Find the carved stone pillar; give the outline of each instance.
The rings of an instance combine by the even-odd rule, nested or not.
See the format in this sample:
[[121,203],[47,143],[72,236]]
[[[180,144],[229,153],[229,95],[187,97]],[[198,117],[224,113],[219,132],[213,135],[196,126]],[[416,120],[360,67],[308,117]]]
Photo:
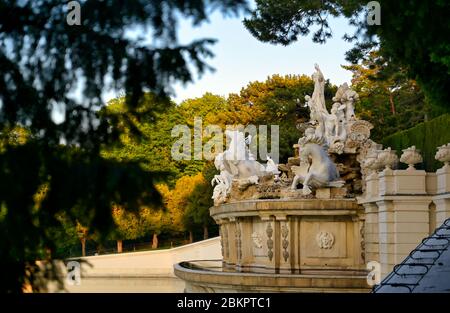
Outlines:
[[382,275],[386,274],[392,271],[394,265],[400,263],[429,233],[429,205],[432,199],[428,196],[392,196],[384,198],[376,203],[379,209],[378,213],[379,231],[379,244],[380,262],[382,266]]
[[436,225],[439,226],[448,218],[450,218],[450,166],[446,165],[436,171],[437,181],[437,193],[435,197],[433,197],[433,201],[436,206]]
[[365,237],[365,262],[375,261],[379,261],[379,233],[378,210],[378,205],[374,202],[367,203],[363,203],[365,214],[364,239]]
[[391,169],[386,169],[381,172],[378,175],[379,180],[378,181],[378,192],[380,196],[392,194],[394,193],[394,171]]

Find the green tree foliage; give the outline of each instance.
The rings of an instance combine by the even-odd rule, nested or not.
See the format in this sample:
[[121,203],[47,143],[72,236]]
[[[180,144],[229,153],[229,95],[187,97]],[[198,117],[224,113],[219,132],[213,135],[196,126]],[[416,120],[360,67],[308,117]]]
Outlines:
[[323,43],[332,36],[332,30],[329,24],[329,18],[333,17],[344,16],[357,28],[356,33],[343,37],[348,40],[358,40],[354,48],[347,53],[347,58],[355,63],[366,55],[369,50],[378,46],[381,54],[395,68],[401,67],[406,70],[409,78],[417,80],[428,99],[434,104],[448,108],[450,101],[449,91],[450,85],[450,45],[448,17],[450,13],[450,3],[446,1],[423,1],[419,0],[403,1],[393,1],[389,0],[379,1],[381,10],[381,25],[369,25],[366,20],[367,13],[366,6],[368,2],[360,0],[347,1],[328,1],[256,0],[256,7],[250,18],[244,21],[245,25],[256,38],[264,42],[278,43],[286,45],[297,40],[299,36],[305,36],[313,32],[312,41]]
[[[139,110],[152,113],[144,115],[138,120],[126,106],[126,99],[122,97],[110,101],[101,114],[105,116],[112,117],[115,122],[112,127],[120,129],[121,133],[118,144],[107,146],[102,150],[102,157],[118,161],[133,161],[140,162],[144,169],[152,171],[160,171],[168,174],[166,180],[170,187],[174,187],[176,180],[184,175],[192,176],[203,170],[204,160],[194,160],[194,118],[202,119],[202,144],[206,143],[210,138],[205,132],[207,125],[218,124],[224,127],[228,122],[217,118],[218,114],[228,105],[225,98],[207,92],[202,97],[185,100],[179,105],[156,96],[150,93],[146,93],[140,105]],[[178,137],[172,137],[171,132],[175,125],[187,125],[191,131],[191,160],[175,160],[171,155],[171,148]],[[137,130],[140,136],[136,137],[133,129]]]
[[[81,252],[84,256],[85,252],[84,245],[87,233],[87,229],[82,227],[77,221],[72,221],[63,211],[55,216],[59,224],[45,229],[47,235],[55,244],[53,250],[49,253],[55,257],[66,257],[68,252],[76,246],[80,246],[81,242]],[[34,196],[35,205],[35,209],[38,210],[48,191],[48,185],[42,185]]]
[[5,128],[2,133],[1,131],[0,134],[0,152],[4,152],[7,148],[9,146],[18,146],[23,145],[29,140],[31,135],[29,131],[24,127],[18,126],[17,125],[11,128]]
[[369,52],[368,57],[360,64],[356,64],[342,67],[353,72],[352,84],[352,88],[359,93],[360,101],[355,104],[357,115],[361,118],[372,122],[375,126],[372,132],[372,138],[377,141],[381,141],[385,137],[394,133],[411,127],[425,120],[434,116],[440,112],[432,107],[425,99],[423,93],[414,80],[408,79],[404,70],[400,67],[394,73],[384,69],[387,67],[387,62],[381,57],[377,51]]
[[188,197],[187,207],[184,216],[184,223],[187,229],[193,230],[196,227],[203,228],[203,239],[208,239],[208,227],[209,227],[215,224],[209,213],[209,208],[213,206],[214,204],[212,197],[213,188],[210,182],[217,172],[213,164],[209,162],[204,168],[202,175],[203,179],[196,184],[192,192]]
[[[171,147],[174,141],[171,135],[171,130],[175,125],[184,123],[184,118],[178,113],[179,111],[174,103],[151,93],[145,93],[137,110],[143,113],[138,120],[134,115],[126,104],[126,98],[122,97],[112,100],[108,104],[102,111],[102,115],[112,119],[111,127],[119,129],[121,133],[118,141],[110,145],[104,145],[101,154],[103,157],[120,162],[137,162],[147,171],[164,173],[169,184],[173,185],[180,172],[181,165],[172,158],[171,153]],[[137,132],[140,136],[135,136]]]
[[140,214],[142,212],[128,212],[122,208],[115,205],[112,210],[113,218],[116,226],[115,229],[114,236],[116,240],[134,239],[144,236],[145,232]]
[[[164,212],[155,212],[147,208],[141,208],[136,212],[127,213],[124,209],[115,209],[113,214],[116,226],[113,238],[119,241],[117,246],[121,246],[121,240],[133,239],[149,235],[153,236],[153,241],[157,242],[157,236],[164,231],[173,235],[187,230],[191,231],[198,227],[209,226],[211,221],[207,224],[198,221],[199,217],[195,216],[195,221],[191,224],[187,217],[191,218],[191,213],[197,214],[198,212],[191,211],[187,214],[188,208],[185,198],[190,196],[190,189],[199,190],[208,184],[203,180],[198,184],[189,176],[195,176],[202,171],[205,164],[205,160],[187,160],[175,161],[171,155],[171,148],[176,138],[171,136],[171,130],[176,125],[187,125],[191,130],[191,144],[194,144],[194,118],[202,118],[203,130],[209,125],[218,122],[217,115],[227,103],[225,98],[208,93],[199,98],[189,99],[177,106],[172,102],[167,102],[154,94],[146,93],[137,109],[141,111],[152,111],[151,115],[144,115],[138,120],[127,108],[124,97],[113,99],[101,113],[106,116],[113,117],[115,122],[112,126],[121,130],[120,144],[105,146],[101,153],[103,157],[120,162],[136,161],[144,168],[153,172],[162,171],[170,175],[165,179],[168,185],[159,184],[158,189],[168,210]],[[212,190],[210,187],[204,195],[207,199],[211,198]],[[142,135],[137,138],[131,128],[135,129]],[[208,201],[206,211],[212,205],[212,201]],[[208,136],[204,135],[202,144],[208,140]],[[167,107],[163,112],[159,112],[160,107]],[[184,190],[187,185],[191,186],[189,190]],[[220,121],[225,127],[226,121]]]
[[60,222],[60,225],[52,227],[47,229],[48,235],[55,242],[54,251],[52,251],[52,257],[59,258],[63,258],[69,256],[71,253],[76,254],[77,252],[82,255],[82,249],[74,251],[76,247],[80,247],[80,242],[77,231],[76,224],[69,219],[63,215],[58,215],[57,218]]
[[[179,161],[180,171],[183,175],[193,176],[202,171],[205,164],[205,160],[196,160],[194,157],[194,136],[200,134],[202,138],[201,142],[202,146],[211,139],[211,135],[206,133],[207,125],[219,125],[224,129],[225,125],[230,123],[228,121],[217,118],[227,106],[227,102],[225,98],[211,93],[206,93],[201,97],[185,100],[177,107],[177,111],[183,118],[183,125],[187,125],[191,131],[191,160]],[[202,124],[202,128],[196,130],[194,127],[194,122],[196,118],[201,119]]]
[[[47,257],[46,250],[54,251],[54,240],[46,234],[45,229],[59,225],[57,213],[64,213],[73,221],[83,218],[82,224],[106,236],[112,223],[111,204],[115,203],[127,209],[137,209],[143,205],[160,201],[160,196],[153,185],[158,176],[144,170],[138,162],[119,162],[99,156],[102,145],[116,141],[119,130],[111,127],[113,117],[103,117],[97,114],[102,105],[102,93],[110,89],[123,90],[130,109],[138,120],[142,114],[137,108],[144,90],[163,96],[170,92],[170,84],[176,81],[185,83],[192,80],[190,64],[201,74],[208,69],[205,59],[213,55],[208,47],[214,40],[200,39],[184,45],[177,43],[177,20],[181,17],[190,19],[195,26],[206,21],[212,9],[219,9],[225,13],[235,13],[244,6],[244,0],[132,1],[81,1],[81,26],[70,26],[66,23],[67,3],[59,0],[37,1],[0,1],[0,134],[4,134],[17,125],[27,127],[32,138],[22,145],[3,145],[0,155],[0,205],[2,212],[0,231],[0,265],[4,270],[0,284],[0,291],[20,292],[27,279],[26,268],[33,267],[34,260]],[[39,208],[35,206],[34,196],[42,184],[48,184],[48,191]],[[147,30],[152,36],[148,42],[141,36],[127,36],[130,29]],[[55,112],[64,118],[62,122],[52,117]],[[74,96],[75,90],[81,92],[81,100]]]
[[[227,103],[225,98],[208,92],[203,95],[204,96],[198,98],[188,99],[180,103],[178,110],[183,117],[187,125],[193,128],[194,124],[194,118],[197,117],[202,119],[204,125],[214,124],[217,122],[219,122],[217,118],[217,114],[222,111],[224,107],[226,107]],[[225,121],[219,121],[223,123]]]
[[[181,233],[185,231],[185,229],[181,222],[181,215],[183,211],[177,204],[177,197],[174,197],[174,191],[177,185],[176,184],[172,191],[167,184],[158,184],[157,187],[163,198],[164,206],[164,210],[160,216],[159,219],[155,218],[156,214],[151,214],[156,212],[149,211],[143,212],[149,214],[149,216],[145,218],[147,227],[149,232],[158,234],[165,231],[173,234],[177,234]],[[182,187],[178,184],[178,190]]]
[[171,190],[170,197],[167,204],[167,208],[170,213],[172,227],[176,230],[181,231],[192,231],[191,226],[194,224],[187,225],[184,218],[186,210],[188,206],[190,196],[193,192],[196,186],[204,181],[204,178],[201,172],[200,172],[193,176],[184,176],[177,180],[175,188]]

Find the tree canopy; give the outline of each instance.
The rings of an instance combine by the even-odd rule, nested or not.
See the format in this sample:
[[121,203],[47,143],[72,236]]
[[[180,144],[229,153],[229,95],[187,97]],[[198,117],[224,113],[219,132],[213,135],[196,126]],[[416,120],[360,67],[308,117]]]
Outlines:
[[416,82],[408,78],[406,71],[402,68],[398,68],[394,71],[390,68],[386,69],[386,63],[377,51],[372,51],[368,55],[360,64],[355,64],[342,67],[352,72],[352,87],[359,95],[360,101],[356,103],[356,110],[358,117],[369,121],[375,126],[371,136],[374,140],[380,142],[387,136],[398,131],[406,129],[441,114],[443,110],[432,106],[425,98],[423,92]]
[[[0,291],[20,292],[27,279],[27,270],[38,259],[45,259],[54,247],[54,241],[44,230],[61,224],[57,213],[64,212],[70,220],[83,219],[82,224],[106,236],[112,223],[111,204],[115,203],[126,209],[136,210],[144,204],[161,202],[161,197],[154,185],[162,176],[144,169],[137,161],[119,162],[99,155],[103,147],[115,142],[120,133],[113,116],[103,116],[97,112],[104,104],[102,96],[107,90],[122,90],[131,115],[138,120],[144,115],[151,116],[153,108],[142,111],[137,110],[145,90],[165,98],[170,92],[173,81],[185,83],[192,80],[192,68],[201,74],[209,68],[205,60],[213,55],[209,47],[215,39],[202,38],[181,46],[177,39],[177,21],[184,17],[196,25],[206,21],[212,10],[217,9],[226,14],[236,13],[245,8],[245,0],[131,1],[81,1],[81,25],[67,25],[66,20],[68,10],[67,3],[58,0],[36,1],[11,1],[0,1],[0,132],[3,138],[16,126],[25,127],[31,134],[24,144],[11,144],[3,140],[0,162],[0,264],[5,270],[0,281]],[[39,206],[35,205],[34,196],[42,185],[48,186],[48,191]],[[135,131],[128,117],[121,122],[130,124],[130,130]],[[148,39],[139,34],[145,30],[150,34]],[[129,35],[135,29],[137,36]]]
[[364,58],[371,49],[379,48],[382,56],[395,68],[402,67],[407,73],[409,78],[416,80],[432,103],[439,106],[449,108],[450,98],[448,91],[450,87],[450,26],[448,19],[450,12],[450,3],[446,1],[423,1],[419,0],[401,1],[380,0],[381,25],[368,25],[366,18],[368,1],[355,0],[351,1],[340,1],[260,0],[256,0],[256,7],[250,18],[243,22],[250,32],[260,41],[287,45],[312,32],[312,40],[319,43],[324,43],[332,36],[333,32],[329,22],[330,18],[342,16],[348,19],[352,25],[356,26],[356,32],[352,34],[346,34],[344,39],[356,42],[354,48],[347,52],[347,59],[355,63]]

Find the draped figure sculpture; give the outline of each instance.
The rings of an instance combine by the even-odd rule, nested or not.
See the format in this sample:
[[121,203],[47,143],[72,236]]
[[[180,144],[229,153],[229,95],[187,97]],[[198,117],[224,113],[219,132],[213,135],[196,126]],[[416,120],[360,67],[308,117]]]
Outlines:
[[[315,71],[311,78],[314,80],[314,90],[311,98],[307,95],[305,98],[306,103],[310,110],[310,123],[311,127],[307,128],[303,137],[299,139],[299,143],[300,166],[292,166],[292,170],[295,176],[290,189],[297,189],[298,182],[303,185],[303,194],[307,195],[311,193],[311,188],[330,187],[340,187],[345,183],[339,179],[339,173],[335,165],[328,155],[328,147],[343,153],[344,143],[346,139],[346,117],[345,113],[347,106],[343,103],[335,102],[332,108],[331,114],[326,110],[324,93],[325,81],[324,76],[317,64],[315,64]],[[347,90],[343,87],[339,89],[343,93]],[[332,100],[341,100],[340,98]]]
[[344,152],[346,142],[351,125],[357,121],[354,110],[354,103],[359,99],[358,94],[345,83],[340,86],[332,100],[334,103],[329,114],[326,107],[324,94],[325,80],[324,76],[318,65],[315,63],[315,71],[311,76],[314,82],[314,90],[312,96],[305,95],[305,103],[310,110],[310,120],[309,124],[314,126],[316,137],[322,138],[325,145],[333,152],[340,154]]
[[317,113],[326,113],[328,114],[325,103],[324,91],[325,85],[325,81],[324,76],[319,67],[316,63],[315,66],[316,72],[312,74],[312,78],[314,82],[314,91],[311,98],[312,105]]

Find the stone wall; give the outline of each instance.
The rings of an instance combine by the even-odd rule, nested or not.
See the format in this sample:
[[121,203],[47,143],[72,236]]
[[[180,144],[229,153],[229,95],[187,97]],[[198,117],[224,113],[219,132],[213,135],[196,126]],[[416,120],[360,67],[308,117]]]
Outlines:
[[[174,264],[189,260],[222,259],[219,236],[210,239],[170,249],[105,255],[85,257],[71,260],[81,261],[81,285],[68,285],[64,278],[67,272],[65,266],[65,262],[60,261],[54,262],[59,266],[66,292],[183,292],[185,283],[175,276],[173,268]],[[48,283],[48,288],[50,292],[59,292],[56,284],[52,283]]]
[[301,201],[293,199],[275,199],[271,200],[255,200],[224,204],[211,208],[211,215],[220,226],[223,251],[223,264],[225,269],[241,272],[276,273],[286,274],[331,273],[351,273],[360,275],[365,269],[363,236],[364,212],[354,199],[302,199]]
[[393,266],[401,262],[423,239],[429,235],[450,216],[450,167],[446,165],[434,173],[430,173],[410,167],[405,170],[394,170],[387,168],[380,172],[371,173],[366,179],[366,190],[363,196],[358,198],[358,202],[365,208],[365,239],[366,261],[377,261],[381,263],[382,277],[393,270]]

